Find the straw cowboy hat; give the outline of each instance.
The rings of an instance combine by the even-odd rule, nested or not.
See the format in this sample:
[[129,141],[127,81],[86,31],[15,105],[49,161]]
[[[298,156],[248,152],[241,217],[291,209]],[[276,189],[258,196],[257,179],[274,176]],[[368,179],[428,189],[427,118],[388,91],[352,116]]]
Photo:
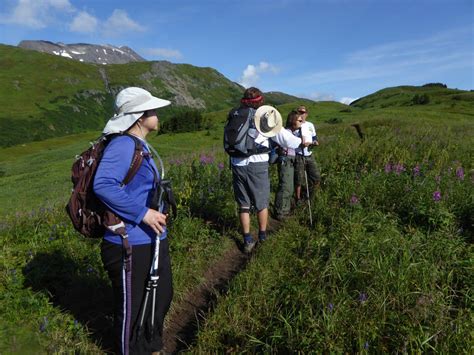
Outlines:
[[103,131],[104,135],[123,132],[127,130],[143,115],[145,111],[164,107],[170,105],[170,101],[158,98],[153,96],[147,91],[138,87],[128,87],[128,88],[121,90],[118,94],[115,101],[115,110],[116,114],[108,121]]
[[282,121],[282,117],[278,110],[270,105],[264,105],[259,107],[256,111],[254,118],[256,129],[264,136],[269,138],[275,136],[281,130],[283,125]]

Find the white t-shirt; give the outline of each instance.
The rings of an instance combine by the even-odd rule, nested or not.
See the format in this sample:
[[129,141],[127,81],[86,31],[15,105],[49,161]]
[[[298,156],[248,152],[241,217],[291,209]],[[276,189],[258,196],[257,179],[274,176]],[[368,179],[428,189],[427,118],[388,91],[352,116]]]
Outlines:
[[[291,148],[296,149],[302,143],[301,139],[295,136],[289,131],[285,129],[281,129],[279,133],[272,138],[268,138],[264,136],[259,133],[255,139],[255,143],[256,143],[265,147],[270,147],[269,139],[271,139],[276,143],[282,147],[287,148]],[[265,162],[269,160],[269,153],[264,153],[262,154],[256,154],[249,157],[231,157],[231,161],[232,165],[239,166],[245,166],[250,163]]]
[[[301,126],[301,131],[303,136],[305,140],[305,142],[313,142],[313,137],[317,136],[315,127],[314,126],[311,122],[307,121],[305,121]],[[296,151],[297,155],[298,154],[306,156],[310,156],[312,153],[308,148],[308,147],[303,148],[305,149],[299,148]]]

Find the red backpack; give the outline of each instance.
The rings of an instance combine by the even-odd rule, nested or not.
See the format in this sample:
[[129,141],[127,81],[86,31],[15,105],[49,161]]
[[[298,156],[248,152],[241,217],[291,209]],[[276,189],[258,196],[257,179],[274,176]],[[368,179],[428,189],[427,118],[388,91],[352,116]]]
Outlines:
[[[123,222],[118,216],[108,209],[96,195],[93,190],[94,177],[106,146],[117,135],[101,136],[97,141],[93,142],[91,147],[78,156],[72,167],[72,174],[71,178],[73,185],[72,194],[66,207],[67,212],[75,229],[84,236],[92,238],[102,238],[106,228],[119,235],[124,238],[124,245],[128,244],[124,221]],[[135,148],[131,165],[127,174],[123,182],[124,185],[130,182],[137,172],[141,165],[144,155],[148,154],[143,151],[143,144],[133,136],[127,135],[135,140]]]

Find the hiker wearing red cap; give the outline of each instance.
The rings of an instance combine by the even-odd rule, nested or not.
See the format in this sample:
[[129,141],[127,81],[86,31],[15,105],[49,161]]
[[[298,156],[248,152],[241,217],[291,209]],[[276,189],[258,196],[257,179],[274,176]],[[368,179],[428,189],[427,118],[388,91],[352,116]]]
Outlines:
[[268,216],[268,209],[270,193],[269,165],[270,139],[282,147],[297,148],[302,143],[301,139],[282,129],[282,119],[280,113],[272,106],[264,105],[264,97],[262,92],[254,86],[245,90],[240,106],[231,110],[228,115],[228,119],[224,131],[224,147],[230,158],[232,168],[234,195],[239,208],[239,217],[243,235],[245,252],[250,252],[256,243],[250,232],[250,213],[253,206],[257,212],[259,230],[258,235],[260,241],[265,241]]

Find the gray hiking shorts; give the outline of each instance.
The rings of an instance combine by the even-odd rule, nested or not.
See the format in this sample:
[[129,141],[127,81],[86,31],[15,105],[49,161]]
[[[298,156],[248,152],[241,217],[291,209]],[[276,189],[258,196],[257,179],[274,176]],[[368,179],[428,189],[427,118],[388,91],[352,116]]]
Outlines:
[[246,166],[232,166],[234,195],[236,201],[240,208],[250,208],[252,205],[258,211],[268,208],[270,192],[270,182],[268,168],[268,162],[259,162],[257,163],[250,163]]

